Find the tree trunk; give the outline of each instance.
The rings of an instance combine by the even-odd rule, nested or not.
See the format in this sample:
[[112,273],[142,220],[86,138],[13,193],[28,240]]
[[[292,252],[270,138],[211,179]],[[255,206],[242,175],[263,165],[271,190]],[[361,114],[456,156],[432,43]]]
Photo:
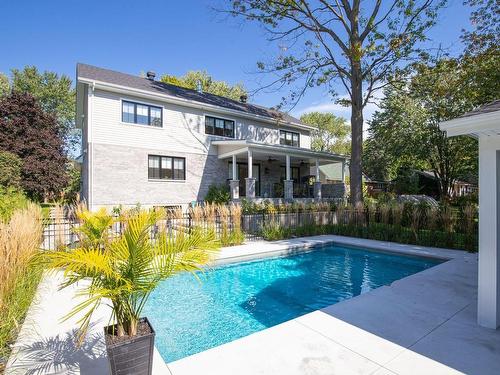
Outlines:
[[355,205],[363,201],[362,184],[362,161],[363,125],[363,99],[361,74],[361,63],[353,61],[351,72],[352,73],[351,82],[352,93],[351,104],[351,130],[352,134],[351,149],[350,172],[350,187],[351,203]]

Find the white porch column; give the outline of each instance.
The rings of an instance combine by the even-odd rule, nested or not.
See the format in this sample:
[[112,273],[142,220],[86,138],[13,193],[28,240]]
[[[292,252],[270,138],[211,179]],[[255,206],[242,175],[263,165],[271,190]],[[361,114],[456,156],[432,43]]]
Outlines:
[[236,155],[233,155],[232,158],[232,180],[238,180],[237,177],[237,160]]
[[250,198],[255,198],[255,178],[253,178],[253,158],[252,151],[253,150],[249,149],[247,155],[247,162],[248,176],[245,180],[246,184],[246,197],[252,199]]
[[286,155],[286,179],[284,182],[284,199],[289,200],[293,199],[293,181],[291,177],[291,160],[290,155]]
[[345,181],[345,161],[342,161],[341,175],[341,179],[344,184]]
[[291,165],[290,155],[286,155],[286,180],[291,180],[291,168],[290,163]]
[[314,198],[317,199],[321,199],[322,195],[321,189],[320,172],[319,165],[319,161],[317,158],[315,161],[315,175],[314,190],[313,188],[314,194]]
[[479,255],[478,298],[478,323],[482,326],[494,329],[500,326],[500,227],[500,142],[498,137],[480,137],[479,142],[479,213],[480,217],[479,226]]
[[253,163],[253,157],[252,152],[249,148],[248,153],[247,161],[248,165],[248,178],[252,178],[253,168],[252,169]]
[[239,199],[239,180],[237,177],[237,160],[236,155],[232,155],[232,178],[230,182],[230,186],[231,200],[235,200]]

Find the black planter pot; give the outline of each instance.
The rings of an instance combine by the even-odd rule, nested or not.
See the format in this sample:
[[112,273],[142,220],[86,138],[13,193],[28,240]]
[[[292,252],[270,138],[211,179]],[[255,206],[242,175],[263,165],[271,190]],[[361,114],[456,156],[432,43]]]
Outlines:
[[147,318],[141,318],[139,324],[144,323],[149,326],[150,332],[146,334],[139,334],[129,339],[117,340],[111,339],[112,333],[116,331],[116,326],[109,326],[104,328],[107,353],[109,358],[112,375],[152,375],[152,370],[155,332]]

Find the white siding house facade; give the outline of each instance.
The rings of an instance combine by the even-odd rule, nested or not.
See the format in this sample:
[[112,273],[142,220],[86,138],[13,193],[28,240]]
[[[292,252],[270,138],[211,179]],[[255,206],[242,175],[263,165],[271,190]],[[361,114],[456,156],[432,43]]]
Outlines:
[[314,196],[314,182],[316,182],[316,198],[322,196],[318,181],[308,180],[312,166],[328,163],[345,163],[345,156],[310,151],[310,127],[287,115],[272,110],[203,93],[157,82],[153,77],[142,78],[78,63],[77,70],[77,123],[82,129],[82,196],[90,208],[142,205],[147,206],[184,206],[192,202],[203,200],[211,184],[230,186],[233,199],[246,198],[288,198]]

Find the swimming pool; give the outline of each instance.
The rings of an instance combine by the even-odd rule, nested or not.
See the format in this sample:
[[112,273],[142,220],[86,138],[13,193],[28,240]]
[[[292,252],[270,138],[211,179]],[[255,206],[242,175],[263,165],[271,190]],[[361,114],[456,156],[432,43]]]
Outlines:
[[220,266],[199,274],[200,282],[190,274],[180,274],[164,282],[154,291],[143,313],[151,320],[156,332],[155,344],[165,361],[171,362],[231,341],[360,294],[431,267],[442,261],[432,259],[401,256],[332,244],[295,255]]

